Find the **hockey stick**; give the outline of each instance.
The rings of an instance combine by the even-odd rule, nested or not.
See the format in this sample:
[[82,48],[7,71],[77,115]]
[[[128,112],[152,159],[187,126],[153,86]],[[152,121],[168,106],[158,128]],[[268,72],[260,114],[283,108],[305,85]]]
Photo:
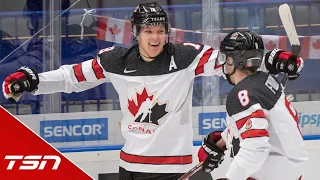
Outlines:
[[[291,60],[296,60],[300,52],[300,43],[295,26],[292,16],[290,8],[288,4],[283,4],[279,6],[279,15],[284,28],[286,32],[288,38],[290,42],[292,54]],[[282,80],[281,84],[283,85],[283,89],[285,89],[288,80],[288,76],[289,75],[285,74]],[[292,67],[287,67],[290,68],[294,68]]]
[[203,162],[200,162],[189,171],[179,178],[178,180],[188,180],[188,178],[189,178],[198,171],[202,168],[202,166]]

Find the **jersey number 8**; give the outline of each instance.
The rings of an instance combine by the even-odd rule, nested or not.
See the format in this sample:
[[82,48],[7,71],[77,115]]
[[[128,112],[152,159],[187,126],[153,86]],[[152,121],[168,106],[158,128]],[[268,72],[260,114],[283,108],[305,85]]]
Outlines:
[[246,106],[250,103],[250,100],[248,95],[248,91],[246,90],[241,90],[243,91],[239,91],[238,96],[238,97],[240,101],[241,105],[245,107]]

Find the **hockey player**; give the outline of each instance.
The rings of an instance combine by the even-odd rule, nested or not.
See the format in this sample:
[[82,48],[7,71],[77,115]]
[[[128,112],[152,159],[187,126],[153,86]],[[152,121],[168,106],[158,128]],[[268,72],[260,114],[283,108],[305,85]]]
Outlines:
[[[307,160],[307,154],[299,127],[298,120],[298,113],[287,100],[283,92],[283,86],[274,76],[264,72],[256,71],[261,65],[263,57],[264,47],[261,37],[251,31],[236,31],[227,35],[221,43],[220,50],[222,54],[221,59],[224,73],[231,84],[235,85],[228,95],[226,103],[227,117],[227,122],[228,126],[222,134],[218,132],[212,132],[204,138],[204,142],[198,153],[200,161],[204,162],[203,168],[206,172],[210,172],[222,162],[225,148],[231,149],[232,162],[225,176],[231,180],[245,180],[250,178],[257,180],[298,180],[302,174],[303,169],[302,166]],[[278,49],[276,49],[266,54],[266,60],[272,59],[275,54],[280,59],[286,59],[292,54]],[[302,59],[298,57],[298,63],[302,68]]]
[[[140,4],[134,9],[131,20],[133,33],[138,43],[129,49],[121,47],[111,47],[100,51],[95,59],[90,60],[74,65],[64,65],[56,70],[38,74],[28,68],[22,68],[17,72],[7,77],[3,84],[3,91],[7,98],[19,99],[19,94],[25,91],[33,91],[35,95],[59,92],[79,92],[96,86],[110,80],[118,93],[123,116],[121,124],[122,134],[126,142],[120,153],[120,167],[119,172],[121,180],[141,179],[176,179],[192,168],[192,143],[193,139],[192,126],[192,91],[194,77],[201,76],[223,75],[218,59],[218,51],[208,46],[191,43],[174,44],[166,43],[170,29],[167,16],[162,7],[155,3]],[[276,62],[279,57],[275,56],[269,60],[272,65]]]

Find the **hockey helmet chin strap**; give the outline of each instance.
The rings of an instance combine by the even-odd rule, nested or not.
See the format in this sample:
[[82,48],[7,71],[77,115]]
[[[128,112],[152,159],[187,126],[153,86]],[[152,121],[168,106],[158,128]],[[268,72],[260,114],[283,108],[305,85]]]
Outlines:
[[223,66],[222,70],[223,68],[223,72],[227,80],[231,85],[235,85],[231,80],[231,78],[230,77],[235,73],[236,69],[236,68],[237,67],[233,66],[233,69],[231,73],[229,74],[226,73],[226,65],[231,66],[235,64],[233,62],[231,63],[225,62],[227,63],[225,63],[221,66]]
[[[234,61],[234,59],[230,64],[227,60],[227,55],[224,53],[220,53],[219,58],[220,64],[222,64],[222,68],[224,76],[231,85],[236,85],[231,81],[230,76],[233,75],[235,73],[236,69]],[[229,66],[233,66],[233,69],[231,73],[229,74],[227,74],[226,66],[228,65]]]
[[154,57],[146,56],[141,53],[140,54],[140,50],[139,52],[140,56],[150,59],[152,59],[152,60],[156,58],[156,56]]

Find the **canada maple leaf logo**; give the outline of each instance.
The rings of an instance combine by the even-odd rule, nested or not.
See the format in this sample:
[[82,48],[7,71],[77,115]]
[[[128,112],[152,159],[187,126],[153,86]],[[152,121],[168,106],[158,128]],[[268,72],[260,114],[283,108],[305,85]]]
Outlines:
[[136,98],[128,99],[128,108],[130,112],[135,118],[134,122],[147,123],[151,123],[157,125],[159,125],[158,120],[165,116],[168,112],[166,109],[167,107],[167,103],[160,103],[156,100],[154,98],[154,94],[150,95],[145,87],[144,87],[141,93],[137,92],[136,93]]
[[238,32],[236,32],[232,34],[230,38],[230,39],[234,39],[235,40],[238,36]]
[[313,44],[314,49],[316,49],[320,50],[320,39],[317,39]]
[[143,88],[142,92],[140,93],[137,92],[136,95],[136,103],[134,98],[131,99],[133,100],[129,100],[128,98],[128,108],[132,115],[135,116],[136,116],[137,112],[138,112],[140,107],[142,103],[146,101],[148,99],[153,100],[153,97],[154,95],[149,96],[147,91],[146,88]]
[[276,44],[271,40],[270,39],[266,45],[265,43],[265,47],[268,49],[266,50],[272,50],[276,48]]
[[118,35],[121,31],[121,30],[117,24],[113,25],[115,26],[109,28],[109,31],[114,35]]

